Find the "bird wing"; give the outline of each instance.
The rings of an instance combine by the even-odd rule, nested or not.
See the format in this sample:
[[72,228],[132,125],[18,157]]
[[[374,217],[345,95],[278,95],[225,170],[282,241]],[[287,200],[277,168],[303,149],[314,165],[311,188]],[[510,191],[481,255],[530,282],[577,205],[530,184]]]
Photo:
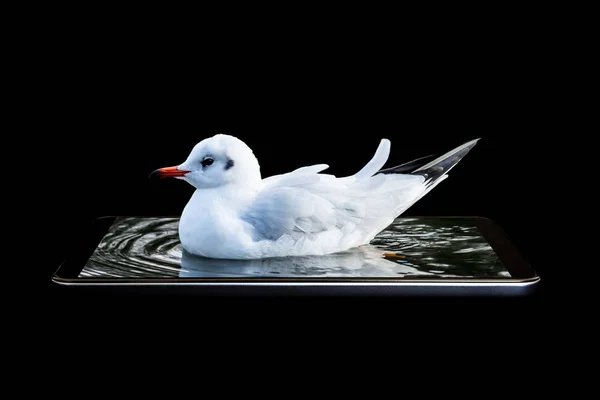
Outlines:
[[389,141],[383,138],[374,156],[359,172],[351,176],[338,178],[333,175],[320,173],[329,167],[324,164],[303,167],[289,173],[266,178],[262,189],[251,206],[242,217],[254,227],[255,240],[288,240],[298,247],[298,251],[306,252],[307,245],[315,247],[309,251],[315,254],[330,252],[338,248],[348,248],[369,242],[376,234],[387,226],[425,189],[423,176],[404,174],[377,174],[388,158],[390,147]]

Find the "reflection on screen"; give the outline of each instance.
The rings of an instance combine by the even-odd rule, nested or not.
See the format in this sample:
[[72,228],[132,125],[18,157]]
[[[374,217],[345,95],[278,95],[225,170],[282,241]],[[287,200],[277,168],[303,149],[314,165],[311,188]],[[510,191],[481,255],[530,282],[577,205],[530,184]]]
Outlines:
[[[446,277],[509,277],[510,275],[493,250],[475,226],[462,219],[439,219],[399,218],[368,245],[331,255],[276,258],[256,260],[226,260],[201,258],[183,251],[178,236],[178,218],[117,218],[78,276],[83,277],[160,278],[213,277],[372,277],[423,277],[427,276]],[[382,257],[384,252],[398,253],[399,258],[391,260]]]

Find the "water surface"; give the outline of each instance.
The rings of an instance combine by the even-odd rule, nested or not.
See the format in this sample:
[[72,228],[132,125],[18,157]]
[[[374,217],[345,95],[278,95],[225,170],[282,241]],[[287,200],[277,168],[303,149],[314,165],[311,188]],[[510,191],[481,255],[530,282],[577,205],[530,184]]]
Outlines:
[[[276,258],[257,260],[220,260],[203,258],[191,255],[183,250],[178,237],[178,218],[118,218],[97,248],[80,274],[83,277],[169,278],[178,277],[349,277],[414,277],[423,276],[454,277],[503,277],[510,276],[493,250],[474,225],[466,225],[465,220],[439,219],[399,218],[386,229],[378,234],[371,244],[332,255]],[[382,258],[383,252],[396,252],[404,258],[392,260]]]

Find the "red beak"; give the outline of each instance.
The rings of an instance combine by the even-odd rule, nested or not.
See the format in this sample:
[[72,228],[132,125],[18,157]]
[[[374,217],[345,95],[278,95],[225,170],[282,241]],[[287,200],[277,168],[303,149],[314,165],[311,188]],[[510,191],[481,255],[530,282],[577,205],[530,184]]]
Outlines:
[[161,168],[154,171],[149,175],[150,178],[155,177],[163,178],[178,177],[182,177],[184,176],[191,171],[184,170],[180,170],[179,171],[178,166],[175,166],[171,167]]

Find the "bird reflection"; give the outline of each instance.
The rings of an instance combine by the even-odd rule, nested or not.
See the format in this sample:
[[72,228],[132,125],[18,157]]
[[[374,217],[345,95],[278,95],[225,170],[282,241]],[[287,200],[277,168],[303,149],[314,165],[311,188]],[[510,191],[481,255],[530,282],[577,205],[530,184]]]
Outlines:
[[213,277],[294,277],[298,278],[321,277],[396,277],[403,275],[423,274],[414,267],[384,259],[381,250],[369,245],[366,245],[347,251],[326,255],[267,258],[247,260],[230,260],[198,257],[182,249],[181,267],[179,277],[184,278]]

